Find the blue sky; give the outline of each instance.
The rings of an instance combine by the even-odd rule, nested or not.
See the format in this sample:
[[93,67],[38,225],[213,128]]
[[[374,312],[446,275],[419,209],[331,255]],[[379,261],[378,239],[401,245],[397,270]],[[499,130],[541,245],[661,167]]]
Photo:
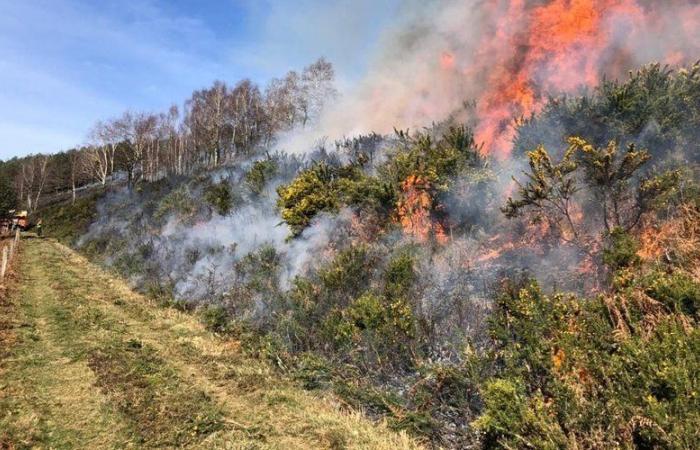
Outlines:
[[115,116],[126,110],[161,111],[174,103],[181,104],[193,90],[206,86],[217,78],[230,83],[247,76],[262,84],[270,78],[304,66],[323,55],[336,64],[340,84],[350,84],[362,76],[374,52],[382,32],[393,23],[400,0],[199,0],[122,0],[0,0],[0,160],[30,153],[60,151],[83,143],[90,126],[97,120]]

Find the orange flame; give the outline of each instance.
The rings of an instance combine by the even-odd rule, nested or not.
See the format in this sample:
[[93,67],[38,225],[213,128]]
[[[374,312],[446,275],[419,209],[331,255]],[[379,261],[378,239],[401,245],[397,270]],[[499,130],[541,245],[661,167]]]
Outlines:
[[440,60],[440,64],[442,69],[447,70],[453,69],[455,66],[455,57],[453,53],[447,51],[442,53]]
[[[486,6],[488,14],[498,18],[491,33],[485,35],[476,58],[477,63],[465,71],[466,76],[484,78],[487,87],[476,107],[480,123],[476,131],[477,141],[484,143],[487,150],[502,159],[508,157],[514,133],[513,120],[519,117],[526,117],[541,110],[548,92],[571,92],[583,86],[593,86],[598,84],[603,74],[619,75],[628,65],[631,56],[620,50],[619,42],[639,38],[646,29],[662,26],[651,7],[642,6],[641,0],[552,0],[544,2],[517,0],[504,0],[490,0]],[[697,25],[700,20],[700,8],[692,8],[677,26],[689,36],[698,36]],[[672,49],[665,59],[670,63],[679,63],[686,59],[682,49]],[[479,61],[489,61],[490,67],[479,67]],[[498,64],[493,64],[494,54]]]
[[427,242],[432,236],[439,243],[447,243],[447,237],[444,227],[438,221],[433,219],[434,204],[431,192],[431,185],[429,181],[418,175],[410,175],[401,185],[402,196],[397,205],[397,213],[398,221],[401,225],[405,234],[412,236],[420,242]]

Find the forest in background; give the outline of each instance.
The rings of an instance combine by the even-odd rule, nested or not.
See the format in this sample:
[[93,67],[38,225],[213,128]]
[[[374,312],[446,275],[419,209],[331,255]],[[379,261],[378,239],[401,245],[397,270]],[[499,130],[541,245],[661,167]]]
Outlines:
[[97,122],[89,132],[84,146],[54,154],[35,154],[0,162],[0,214],[17,206],[35,213],[44,197],[70,190],[73,203],[81,186],[119,181],[118,177],[130,187],[142,180],[151,182],[170,176],[182,176],[209,169],[249,156],[254,150],[272,145],[277,135],[318,119],[324,104],[335,96],[333,66],[322,58],[300,71],[290,71],[284,78],[271,80],[264,90],[246,78],[231,87],[220,81],[215,81],[211,87],[195,91],[182,108],[174,105],[165,112],[153,113],[128,111],[116,118]]

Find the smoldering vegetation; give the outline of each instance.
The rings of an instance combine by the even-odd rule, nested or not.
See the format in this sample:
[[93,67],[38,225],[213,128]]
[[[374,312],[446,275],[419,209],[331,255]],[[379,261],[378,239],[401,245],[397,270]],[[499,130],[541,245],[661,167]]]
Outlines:
[[[476,425],[490,410],[486,380],[506,372],[498,352],[514,343],[499,331],[514,306],[533,304],[539,315],[521,311],[527,326],[537,326],[543,343],[569,312],[555,318],[565,292],[582,297],[605,298],[616,290],[617,271],[636,262],[623,248],[644,234],[650,223],[674,220],[697,194],[697,114],[700,65],[674,71],[652,64],[624,81],[606,83],[581,97],[553,97],[541,113],[521,122],[516,131],[514,157],[503,161],[484,154],[470,127],[449,120],[418,131],[396,131],[391,135],[368,134],[332,142],[324,139],[304,152],[258,152],[216,168],[115,189],[100,202],[98,218],[78,243],[81,250],[129,279],[135,287],[169,305],[198,311],[211,329],[233,334],[310,388],[330,387],[346,400],[440,445],[459,448],[481,442],[487,425]],[[680,260],[668,255],[666,264],[680,268]]]

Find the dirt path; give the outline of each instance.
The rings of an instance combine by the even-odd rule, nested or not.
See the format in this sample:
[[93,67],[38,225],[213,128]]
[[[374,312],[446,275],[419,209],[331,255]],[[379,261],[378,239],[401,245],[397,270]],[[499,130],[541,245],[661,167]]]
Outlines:
[[123,448],[166,447],[256,449],[354,448],[359,449],[395,449],[417,448],[407,437],[389,432],[384,426],[371,423],[358,414],[344,412],[330,399],[316,397],[277,377],[266,364],[243,355],[236,342],[226,341],[206,331],[194,317],[171,309],[159,308],[66,247],[49,240],[24,240],[18,270],[22,278],[1,309],[0,342],[5,346],[0,353],[0,448]]

